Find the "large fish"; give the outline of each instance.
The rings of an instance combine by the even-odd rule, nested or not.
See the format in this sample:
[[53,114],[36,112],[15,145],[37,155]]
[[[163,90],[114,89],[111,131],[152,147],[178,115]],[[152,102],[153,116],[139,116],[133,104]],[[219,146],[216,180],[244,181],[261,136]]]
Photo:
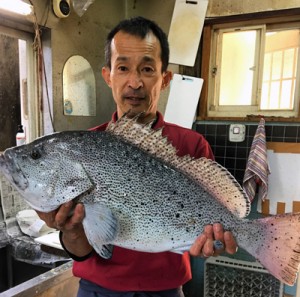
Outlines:
[[291,285],[295,283],[300,259],[300,214],[288,214],[253,220],[243,219],[249,213],[250,203],[242,189],[229,172],[215,162],[205,158],[193,159],[189,156],[177,157],[175,148],[162,136],[161,130],[152,130],[148,124],[143,126],[124,116],[116,123],[111,123],[106,131],[101,132],[83,131],[73,131],[57,133],[42,137],[29,144],[8,149],[0,157],[0,169],[14,185],[31,207],[39,211],[48,212],[54,210],[67,201],[74,199],[84,204],[86,215],[83,222],[85,232],[90,243],[100,255],[107,258],[111,256],[113,245],[141,251],[152,252],[170,251],[180,253],[188,250],[198,235],[202,233],[205,225],[220,221],[226,230],[231,230],[239,245],[251,254],[277,278],[284,283]]

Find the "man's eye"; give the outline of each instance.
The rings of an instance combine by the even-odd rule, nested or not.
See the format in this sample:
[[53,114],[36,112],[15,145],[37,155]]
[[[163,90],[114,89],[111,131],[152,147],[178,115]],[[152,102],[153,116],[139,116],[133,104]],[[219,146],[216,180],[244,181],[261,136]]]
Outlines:
[[153,68],[149,67],[145,67],[144,66],[143,71],[149,73],[154,71]]
[[120,66],[119,68],[118,66],[118,70],[122,71],[126,71],[127,69],[128,68],[124,66]]
[[37,150],[32,150],[31,154],[30,154],[32,159],[34,159],[35,160],[40,158],[41,156],[40,152]]

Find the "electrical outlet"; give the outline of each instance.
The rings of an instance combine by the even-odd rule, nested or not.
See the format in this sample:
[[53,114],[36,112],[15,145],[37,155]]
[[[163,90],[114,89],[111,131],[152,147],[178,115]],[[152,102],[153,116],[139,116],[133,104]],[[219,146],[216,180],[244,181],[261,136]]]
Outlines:
[[239,124],[232,124],[230,125],[229,134],[229,141],[234,142],[241,142],[245,140],[245,129],[246,131],[245,125]]

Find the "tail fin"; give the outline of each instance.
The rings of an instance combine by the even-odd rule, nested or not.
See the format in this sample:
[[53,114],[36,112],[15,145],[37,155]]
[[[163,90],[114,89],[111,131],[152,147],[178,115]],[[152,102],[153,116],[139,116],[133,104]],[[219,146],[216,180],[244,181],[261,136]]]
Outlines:
[[288,285],[292,285],[296,282],[297,274],[300,264],[300,213],[295,213],[293,214],[286,214],[273,216],[251,221],[245,224],[246,232],[241,232],[245,235],[240,236],[240,234],[237,235],[237,239],[240,246],[242,247],[259,261],[271,274],[284,283]]

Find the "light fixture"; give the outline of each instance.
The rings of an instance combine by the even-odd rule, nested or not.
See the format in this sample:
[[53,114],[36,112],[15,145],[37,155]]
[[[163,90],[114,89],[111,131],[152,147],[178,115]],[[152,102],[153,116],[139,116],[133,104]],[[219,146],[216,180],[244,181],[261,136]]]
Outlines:
[[33,9],[31,4],[26,1],[22,0],[1,0],[0,3],[0,9],[8,11],[19,14],[25,15],[29,15],[31,14]]

